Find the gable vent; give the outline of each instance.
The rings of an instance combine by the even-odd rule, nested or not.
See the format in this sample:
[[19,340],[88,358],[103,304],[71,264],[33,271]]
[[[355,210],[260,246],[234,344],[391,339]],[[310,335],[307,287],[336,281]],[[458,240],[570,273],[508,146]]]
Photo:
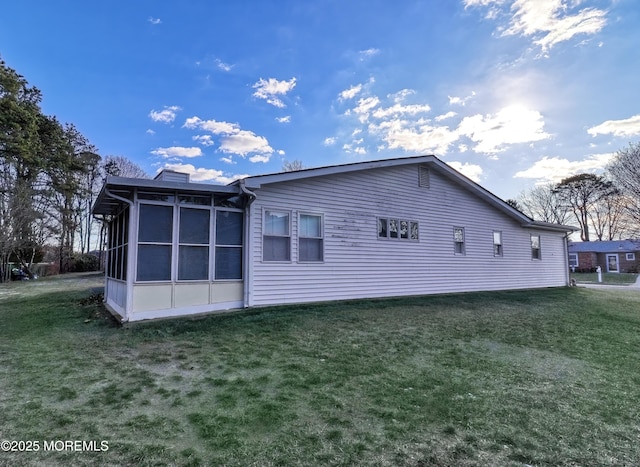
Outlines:
[[418,167],[419,182],[419,186],[425,188],[429,188],[430,184],[430,171],[428,167],[424,165],[422,165]]

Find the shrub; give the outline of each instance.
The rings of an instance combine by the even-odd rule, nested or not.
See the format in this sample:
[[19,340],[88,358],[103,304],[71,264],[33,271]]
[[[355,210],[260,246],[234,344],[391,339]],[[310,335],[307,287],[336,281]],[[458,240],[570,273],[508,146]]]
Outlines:
[[89,254],[78,254],[73,256],[72,255],[69,271],[72,272],[81,272],[98,271],[100,266],[99,264],[99,260],[96,256]]

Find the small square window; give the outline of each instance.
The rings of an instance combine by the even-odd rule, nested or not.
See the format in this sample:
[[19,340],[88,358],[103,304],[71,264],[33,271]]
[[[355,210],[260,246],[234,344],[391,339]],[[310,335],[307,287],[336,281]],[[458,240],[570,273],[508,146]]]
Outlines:
[[626,260],[630,261],[634,261],[635,259],[635,254],[633,253],[627,253],[626,256]]

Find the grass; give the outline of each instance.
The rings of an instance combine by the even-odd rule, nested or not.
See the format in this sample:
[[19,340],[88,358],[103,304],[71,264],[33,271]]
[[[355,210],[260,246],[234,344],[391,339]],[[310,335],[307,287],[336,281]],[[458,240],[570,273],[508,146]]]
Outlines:
[[61,440],[108,441],[108,451],[0,452],[0,465],[413,465],[638,465],[640,458],[640,295],[637,290],[597,290],[570,288],[448,295],[271,308],[193,319],[178,319],[116,327],[89,297],[92,288],[100,284],[98,277],[82,276],[0,286],[0,440]]
[[[628,273],[614,273],[602,272],[602,284],[611,285],[630,285],[635,283],[638,277],[638,274]],[[571,273],[571,278],[576,280],[577,283],[598,283],[598,277],[597,273]]]

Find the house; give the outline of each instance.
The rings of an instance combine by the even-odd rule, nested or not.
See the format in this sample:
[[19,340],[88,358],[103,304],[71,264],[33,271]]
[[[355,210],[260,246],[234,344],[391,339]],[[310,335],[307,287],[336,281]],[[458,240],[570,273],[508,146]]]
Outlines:
[[189,182],[188,175],[164,170],[154,180],[108,177],[93,208],[94,215],[107,221],[109,228],[105,296],[106,306],[123,322],[258,306],[337,300],[474,291],[566,286],[569,282],[566,238],[572,227],[534,221],[432,155],[406,158],[348,164],[250,177],[222,186]]
[[580,272],[590,272],[594,271],[596,267],[600,266],[603,272],[639,273],[640,267],[640,240],[629,240],[605,241],[579,242],[570,242],[568,246],[568,255],[570,268],[575,271]]

